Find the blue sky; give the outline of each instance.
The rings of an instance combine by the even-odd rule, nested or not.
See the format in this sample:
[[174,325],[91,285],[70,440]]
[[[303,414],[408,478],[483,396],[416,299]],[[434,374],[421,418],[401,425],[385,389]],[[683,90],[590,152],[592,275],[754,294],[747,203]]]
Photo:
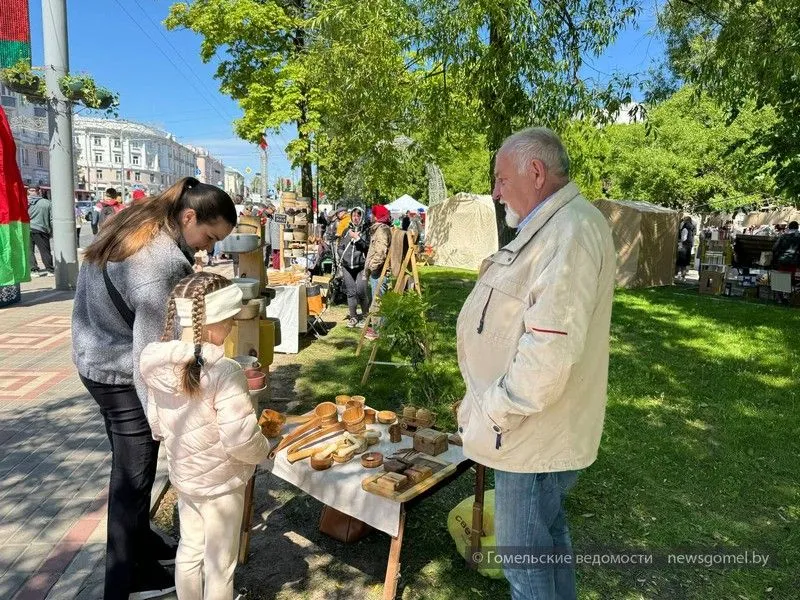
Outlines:
[[[242,113],[236,103],[220,93],[214,76],[215,64],[203,64],[199,57],[200,37],[188,31],[167,31],[161,24],[171,4],[170,0],[68,0],[70,67],[73,72],[90,72],[98,82],[118,92],[121,96],[120,117],[156,125],[173,133],[183,142],[206,147],[226,164],[242,171],[248,166],[254,172],[260,169],[257,147],[236,138],[230,123]],[[657,0],[644,0],[644,8],[637,27],[628,27],[602,57],[589,60],[582,72],[584,77],[605,81],[613,73],[645,73],[652,61],[663,55],[663,41],[652,35]],[[268,168],[271,182],[277,176],[291,176],[291,167],[282,149],[294,134],[294,127],[285,127],[279,135],[270,136],[270,158]],[[30,0],[33,64],[41,64],[43,60],[41,4],[40,0]]]

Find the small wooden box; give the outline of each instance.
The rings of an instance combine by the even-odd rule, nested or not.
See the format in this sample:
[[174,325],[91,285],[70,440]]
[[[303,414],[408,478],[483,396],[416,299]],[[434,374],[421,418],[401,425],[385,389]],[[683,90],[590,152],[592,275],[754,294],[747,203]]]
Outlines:
[[414,436],[414,450],[416,451],[435,456],[447,451],[448,447],[447,434],[443,432],[428,428],[417,430]]
[[433,470],[427,466],[420,465],[406,469],[403,474],[407,477],[412,484],[416,484],[432,476]]
[[389,491],[397,491],[407,484],[408,478],[404,475],[398,473],[390,472],[391,473],[386,473],[377,480],[377,484],[382,488]]

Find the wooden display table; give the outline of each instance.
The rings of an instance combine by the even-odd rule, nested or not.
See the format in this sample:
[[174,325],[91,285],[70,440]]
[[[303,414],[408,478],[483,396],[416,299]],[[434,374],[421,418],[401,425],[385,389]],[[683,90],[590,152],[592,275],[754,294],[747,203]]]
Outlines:
[[[403,502],[399,502],[365,491],[362,487],[363,481],[381,470],[363,468],[357,458],[343,464],[337,464],[325,471],[316,471],[311,468],[308,460],[302,460],[290,465],[286,458],[286,449],[280,451],[268,467],[272,474],[295,486],[334,509],[358,519],[387,534],[391,539],[384,584],[383,600],[395,599],[400,573],[400,560],[406,520],[413,507],[451,482],[470,468],[475,466],[475,502],[473,510],[472,549],[470,557],[479,549],[483,518],[483,501],[485,468],[464,457],[460,446],[451,446],[449,450],[436,458],[450,463],[447,473],[427,486],[415,486],[402,495]],[[391,444],[385,425],[375,424],[367,427],[381,432],[382,436],[378,445],[370,448],[387,456],[411,444],[411,438],[405,436],[401,443]],[[243,530],[249,530],[252,513],[252,489],[248,485]],[[244,541],[240,561],[246,560],[246,548],[249,543],[248,533]]]

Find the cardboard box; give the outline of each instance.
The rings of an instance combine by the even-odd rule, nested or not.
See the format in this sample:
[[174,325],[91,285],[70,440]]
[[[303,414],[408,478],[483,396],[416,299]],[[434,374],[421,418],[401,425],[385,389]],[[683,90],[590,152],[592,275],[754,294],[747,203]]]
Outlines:
[[709,295],[721,295],[723,291],[725,282],[725,277],[724,273],[716,271],[712,271],[702,270],[699,275],[699,293]]

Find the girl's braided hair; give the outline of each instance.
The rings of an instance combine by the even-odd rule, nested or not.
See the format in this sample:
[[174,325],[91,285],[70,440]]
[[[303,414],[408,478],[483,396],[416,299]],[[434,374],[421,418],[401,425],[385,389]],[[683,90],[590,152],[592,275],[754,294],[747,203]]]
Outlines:
[[202,355],[202,339],[205,316],[205,295],[233,284],[226,278],[214,273],[200,272],[190,275],[181,280],[175,287],[170,297],[162,341],[169,341],[176,338],[176,320],[177,312],[175,298],[192,299],[192,326],[194,349],[194,358],[185,365],[181,378],[181,385],[182,391],[192,398],[199,394],[201,371],[204,363]]

